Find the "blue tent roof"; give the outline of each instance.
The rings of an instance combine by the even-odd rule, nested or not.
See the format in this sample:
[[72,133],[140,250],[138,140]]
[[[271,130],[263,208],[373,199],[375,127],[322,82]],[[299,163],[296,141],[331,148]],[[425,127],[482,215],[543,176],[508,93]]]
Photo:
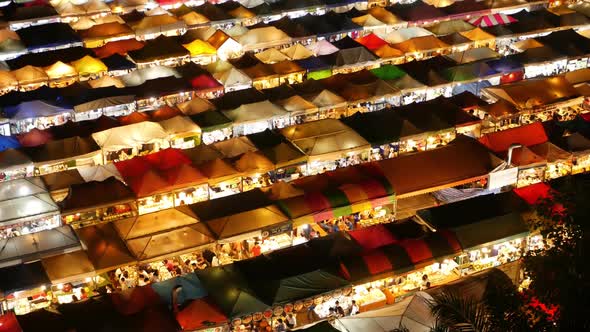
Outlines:
[[0,135],[0,151],[3,151],[9,149],[15,149],[20,147],[20,143],[19,142],[15,137],[11,136],[4,136]]
[[318,57],[308,57],[310,58],[295,61],[299,66],[305,69],[309,72],[310,71],[316,71],[326,69],[330,69],[331,65],[325,62],[321,59]]
[[166,304],[170,307],[172,306],[172,292],[175,287],[180,286],[183,288],[178,295],[178,304],[181,305],[187,301],[202,298],[207,296],[207,292],[202,285],[198,277],[194,274],[190,273],[182,276],[152,284],[151,286],[160,297],[162,302]]
[[491,68],[497,72],[502,73],[508,73],[516,71],[523,69],[523,66],[519,63],[515,61],[508,58],[500,58],[502,59],[492,60],[485,63]]
[[51,116],[64,113],[73,112],[73,109],[56,106],[40,100],[30,101],[21,103],[15,106],[9,106],[4,108],[4,112],[7,117],[18,120],[22,119],[26,119]]

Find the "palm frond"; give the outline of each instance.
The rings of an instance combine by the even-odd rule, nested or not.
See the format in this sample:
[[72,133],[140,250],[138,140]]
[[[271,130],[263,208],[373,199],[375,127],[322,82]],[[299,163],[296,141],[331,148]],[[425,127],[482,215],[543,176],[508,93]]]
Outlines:
[[467,332],[487,332],[491,330],[488,318],[489,316],[489,308],[483,303],[478,302],[471,298],[467,298],[460,295],[455,292],[449,291],[444,292],[434,295],[430,305],[431,311],[436,320],[437,324],[447,328],[452,331]]

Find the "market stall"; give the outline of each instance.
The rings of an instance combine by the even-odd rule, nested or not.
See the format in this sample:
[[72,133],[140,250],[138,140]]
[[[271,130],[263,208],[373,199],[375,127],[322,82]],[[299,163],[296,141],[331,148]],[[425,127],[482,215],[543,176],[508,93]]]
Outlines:
[[18,81],[14,74],[12,72],[5,70],[1,70],[0,73],[0,95],[3,95],[9,93],[9,92],[17,90],[18,86]]
[[290,113],[290,124],[299,124],[310,121],[319,120],[319,109],[317,106],[298,95],[295,95],[285,99],[277,101],[277,104],[283,107],[286,111]]
[[318,107],[319,119],[337,119],[343,116],[346,116],[347,108],[347,104],[345,99],[326,89],[315,95],[310,98],[308,98],[312,103]]
[[236,137],[261,132],[267,129],[271,129],[282,128],[290,125],[289,113],[279,106],[268,101],[261,102],[244,104],[235,109],[221,112],[233,122],[233,135]]
[[260,133],[249,135],[248,137],[263,155],[271,161],[275,166],[274,177],[273,182],[280,180],[289,181],[304,176],[307,172],[307,156],[283,136],[273,131],[267,130]]
[[547,161],[547,167],[544,176],[544,180],[548,181],[557,178],[569,175],[572,171],[573,155],[567,152],[550,142],[546,142],[541,144],[530,146],[530,150],[534,153]]
[[272,70],[279,75],[279,84],[293,84],[302,83],[306,73],[305,69],[301,68],[295,61],[286,60],[272,64],[271,65]]
[[35,166],[34,175],[42,175],[72,169],[82,166],[92,166],[102,164],[102,158],[100,149],[90,137],[82,137],[77,136],[59,140],[53,140],[39,146],[22,148],[22,152],[28,155],[34,163]]
[[586,135],[579,132],[576,132],[571,134],[560,139],[556,144],[566,151],[570,152],[572,155],[572,174],[584,173],[589,169],[590,163],[590,140],[586,136]]
[[181,65],[189,61],[190,55],[189,51],[183,47],[170,37],[159,36],[155,39],[146,42],[145,46],[139,50],[129,51],[129,55],[133,61],[137,64],[139,68],[150,67],[159,65],[168,66],[176,66]]
[[56,203],[52,200],[43,183],[39,178],[31,178],[29,179],[20,179],[7,182],[3,182],[0,186],[0,203],[3,212],[0,224],[0,238],[5,239],[38,232],[51,229],[60,226],[59,213],[59,209]]
[[276,87],[280,85],[280,80],[279,75],[275,72],[271,66],[260,62],[255,65],[251,67],[245,68],[241,68],[241,71],[249,77],[252,81],[252,86],[257,89],[262,90]]
[[159,122],[165,132],[169,135],[168,139],[170,142],[170,147],[173,148],[185,149],[194,147],[200,144],[202,133],[201,128],[192,121],[188,117],[179,115]]
[[80,81],[81,80],[95,79],[107,73],[109,69],[102,61],[96,58],[87,55],[76,61],[71,62],[71,64],[76,70],[79,74]]
[[74,106],[74,113],[73,120],[77,122],[97,119],[103,116],[110,116],[114,117],[121,116],[125,116],[135,112],[136,108],[135,99],[135,95],[115,95],[107,97],[100,98],[81,103]]
[[190,119],[202,129],[202,144],[211,144],[220,141],[224,141],[232,137],[233,134],[232,121],[226,117],[223,113],[213,110],[206,111],[191,115]]
[[126,160],[137,155],[143,155],[155,152],[169,147],[168,135],[160,124],[151,122],[142,122],[113,128],[98,132],[92,134],[92,137],[101,149],[103,154],[105,163]]
[[357,132],[370,143],[372,147],[370,159],[373,161],[392,158],[405,153],[418,151],[422,151],[426,149],[426,133],[412,125],[409,121],[399,117],[396,113],[389,110],[383,110],[381,111],[355,114],[342,120],[345,124]]
[[118,235],[113,225],[108,223],[76,229],[76,233],[85,247],[85,251],[97,274],[117,269],[119,267],[126,266],[135,261],[133,256],[126,247],[125,244]]
[[198,169],[208,178],[209,188],[209,198],[213,199],[236,194],[242,191],[242,174],[228,163],[221,159],[213,159],[215,160],[208,161],[198,165]]
[[84,250],[79,250],[73,252],[61,254],[54,256],[43,258],[41,261],[46,273],[50,280],[52,285],[47,291],[48,295],[56,299],[59,304],[75,302],[74,296],[78,299],[83,299],[92,296],[104,279],[96,274],[93,266]]
[[27,65],[27,66],[12,71],[12,73],[16,79],[18,83],[18,89],[21,91],[29,91],[37,89],[42,86],[48,84],[49,78],[46,73],[42,68]]
[[206,65],[217,61],[217,51],[212,45],[205,41],[198,39],[196,39],[191,42],[183,45],[190,53],[192,61],[202,65]]
[[[135,214],[136,209],[134,204],[135,196],[132,190],[120,181],[113,177],[100,181],[93,181],[71,186],[69,194],[60,204],[62,220],[64,224],[68,224],[75,228],[78,228],[128,217]],[[106,197],[103,193],[109,193]]]
[[[16,315],[23,315],[39,309],[48,307],[50,303],[47,298],[45,291],[47,287],[51,282],[45,272],[41,262],[33,262],[31,263],[5,267],[0,270],[2,277],[0,280],[0,287],[4,295],[2,305],[4,310],[13,310]],[[28,298],[33,298],[34,295],[38,300],[29,302]]]
[[282,129],[281,133],[290,141],[308,156],[308,163],[307,174],[312,175],[339,168],[359,164],[369,160],[370,144],[354,131],[339,121],[334,119],[326,119],[324,120],[296,125]]
[[58,61],[52,65],[47,67],[44,69],[49,79],[48,87],[59,88],[65,87],[74,83],[78,81],[78,73],[75,68],[60,61]]
[[505,100],[498,100],[496,103],[481,107],[479,116],[483,118],[482,127],[482,134],[513,128],[520,126],[520,114],[514,106]]
[[406,57],[406,62],[427,59],[442,54],[446,49],[450,50],[451,47],[430,34],[429,36],[426,36],[413,38],[402,42],[391,44],[392,47],[405,53]]
[[157,38],[161,35],[166,36],[176,36],[181,35],[186,32],[187,26],[185,22],[165,12],[163,14],[143,17],[139,22],[132,24],[132,27],[135,32],[135,37],[140,40],[148,40],[153,38]]
[[[427,133],[426,144],[425,149],[428,150],[448,144],[456,137],[456,130],[453,124],[449,123],[448,119],[441,118],[440,114],[436,114],[433,105],[438,105],[440,102],[439,98],[432,100],[416,104],[402,106],[396,110],[401,117],[407,120],[417,128]],[[420,149],[419,145],[417,148]]]
[[34,128],[43,129],[58,125],[62,125],[72,118],[73,109],[55,105],[39,100],[35,100],[31,101],[22,102],[14,106],[8,106],[4,108],[4,115],[10,119],[11,128],[11,132],[15,134],[27,132]]
[[229,92],[238,90],[247,89],[252,87],[252,79],[247,75],[240,70],[233,67],[222,72],[214,73],[213,75],[219,82],[223,84],[225,92]]
[[275,165],[260,152],[256,151],[257,152],[247,152],[243,154],[236,160],[235,165],[236,169],[244,174],[242,177],[242,191],[248,191],[257,188],[268,187],[273,184]]
[[117,22],[110,22],[108,23],[98,24],[86,29],[78,31],[84,42],[85,47],[92,48],[100,47],[111,41],[123,40],[133,38],[135,37],[133,31],[125,24]]
[[0,152],[0,182],[2,182],[24,178],[33,177],[34,171],[34,164],[28,156],[21,151],[14,149],[8,149]]
[[218,151],[223,159],[233,159],[245,153],[249,152],[253,152],[257,150],[257,149],[247,136],[243,136],[239,137],[235,137],[228,140],[215,143],[211,147]]

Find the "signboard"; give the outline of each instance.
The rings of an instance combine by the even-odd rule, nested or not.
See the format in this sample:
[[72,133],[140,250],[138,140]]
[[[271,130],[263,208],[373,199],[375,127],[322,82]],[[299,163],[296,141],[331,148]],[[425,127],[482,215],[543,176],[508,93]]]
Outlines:
[[489,173],[489,181],[488,190],[498,189],[507,186],[513,185],[517,183],[518,175],[518,167],[513,167],[502,170]]

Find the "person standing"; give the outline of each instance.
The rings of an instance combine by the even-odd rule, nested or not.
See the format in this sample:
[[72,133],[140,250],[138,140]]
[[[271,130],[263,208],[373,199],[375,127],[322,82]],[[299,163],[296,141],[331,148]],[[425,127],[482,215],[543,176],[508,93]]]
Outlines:
[[350,316],[354,316],[354,315],[358,314],[360,309],[358,305],[357,305],[355,300],[352,300],[351,307]]
[[293,329],[296,325],[296,317],[291,313],[289,313],[286,318],[286,325],[289,329]]

